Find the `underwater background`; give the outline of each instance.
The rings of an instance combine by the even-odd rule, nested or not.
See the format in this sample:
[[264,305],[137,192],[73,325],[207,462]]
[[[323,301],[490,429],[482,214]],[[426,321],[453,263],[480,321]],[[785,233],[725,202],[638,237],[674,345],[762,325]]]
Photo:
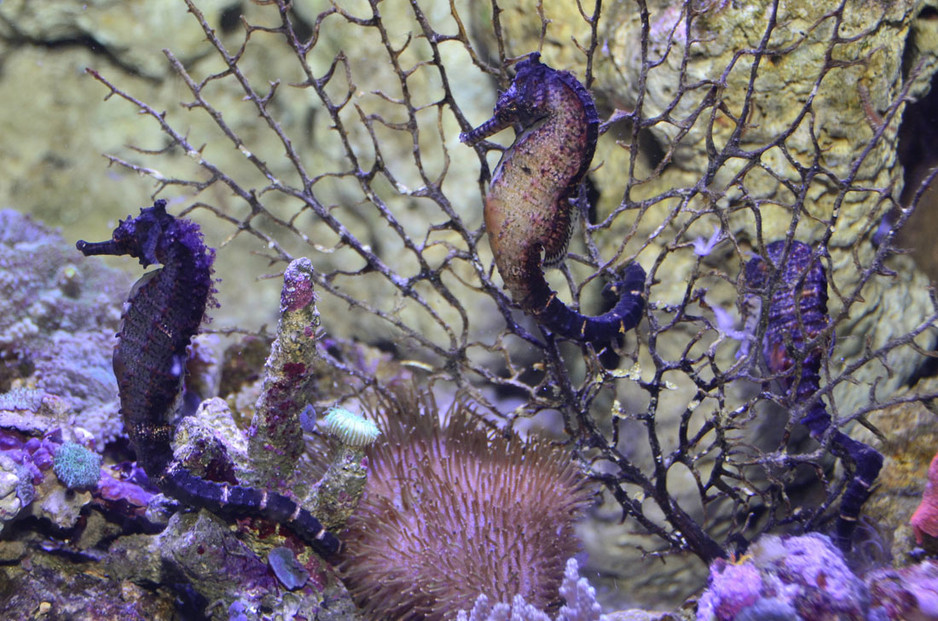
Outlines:
[[[816,3],[718,0],[593,2],[115,0],[1,1],[0,15],[0,602],[8,618],[282,619],[938,619],[938,423],[935,412],[935,187],[938,123],[933,83],[938,60],[938,5],[924,1]],[[542,239],[522,240],[537,259],[520,281],[504,277],[514,254],[499,250],[489,210],[536,131],[570,126],[525,111],[483,141],[467,145],[459,137],[498,115],[500,98],[520,90],[519,62],[533,52],[594,110],[591,158],[570,140],[530,156],[538,170],[507,194],[522,203],[546,187],[572,230],[562,256],[539,259]],[[559,333],[518,293],[539,277],[575,317],[600,316],[621,300],[620,273],[634,263],[643,267],[638,324],[600,342]],[[101,242],[160,198],[172,222],[159,227],[158,277],[129,257],[84,257],[75,242]],[[213,250],[208,298],[196,307],[178,245],[183,229]],[[132,411],[133,390],[164,378],[171,405],[141,396],[145,409]],[[205,316],[192,335],[171,323],[181,310]],[[187,353],[158,355],[160,334],[171,334]],[[153,446],[169,450],[169,465],[143,466]],[[583,183],[556,172],[579,156]],[[121,315],[149,328],[136,342]],[[518,217],[543,237],[538,211]],[[332,558],[319,528],[344,544]],[[114,346],[130,361],[114,373]]]

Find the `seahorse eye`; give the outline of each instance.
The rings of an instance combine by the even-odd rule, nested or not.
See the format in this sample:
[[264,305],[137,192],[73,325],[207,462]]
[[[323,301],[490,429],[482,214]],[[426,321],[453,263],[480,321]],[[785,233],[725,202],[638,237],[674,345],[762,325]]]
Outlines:
[[509,101],[502,104],[501,101],[496,108],[495,115],[496,118],[503,123],[515,122],[515,121],[519,120],[519,107],[517,101]]

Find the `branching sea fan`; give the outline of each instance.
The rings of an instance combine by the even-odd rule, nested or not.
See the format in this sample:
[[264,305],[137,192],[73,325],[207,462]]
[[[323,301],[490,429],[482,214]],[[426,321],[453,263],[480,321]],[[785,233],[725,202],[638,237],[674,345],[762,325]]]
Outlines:
[[493,601],[510,602],[517,593],[541,609],[557,602],[566,559],[576,552],[573,524],[590,502],[592,490],[570,454],[545,442],[497,435],[480,427],[469,403],[458,400],[442,420],[430,393],[408,393],[383,401],[380,415],[384,436],[369,452],[371,463],[366,491],[359,509],[350,522],[341,569],[355,601],[374,619],[452,619],[460,609],[469,609],[481,593]]

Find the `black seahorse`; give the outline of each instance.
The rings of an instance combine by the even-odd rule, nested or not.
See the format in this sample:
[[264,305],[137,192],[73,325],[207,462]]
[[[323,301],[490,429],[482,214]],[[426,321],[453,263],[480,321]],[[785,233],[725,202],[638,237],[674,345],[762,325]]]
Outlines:
[[[792,241],[789,245],[784,240],[771,243],[766,247],[767,256],[777,271],[777,286],[772,293],[768,308],[763,353],[769,371],[777,376],[791,403],[808,403],[820,387],[823,345],[816,340],[830,322],[827,313],[827,276],[822,263],[813,257],[812,247],[802,242]],[[834,537],[841,549],[849,549],[858,517],[883,464],[883,457],[874,449],[850,437],[831,425],[831,416],[820,398],[814,399],[799,422],[807,427],[811,435],[819,440],[829,432],[831,451],[846,463],[852,473],[842,498]],[[748,286],[756,295],[768,293],[772,271],[763,257],[756,257],[747,264],[744,277]]]
[[94,243],[79,241],[76,248],[85,255],[131,255],[143,265],[162,264],[162,268],[149,272],[135,284],[125,309],[113,357],[114,370],[118,381],[122,417],[137,457],[149,477],[162,491],[186,504],[224,515],[241,517],[256,516],[284,524],[327,559],[337,553],[342,545],[336,536],[326,531],[318,520],[288,497],[276,493],[199,478],[174,461],[171,446],[178,400],[184,381],[188,346],[203,320],[206,306],[212,295],[212,267],[215,252],[205,246],[198,225],[188,220],[176,218],[165,211],[165,200],[157,200],[152,207],[141,209],[140,216],[121,221],[109,241]]
[[598,136],[599,118],[592,99],[584,86],[569,72],[558,71],[540,62],[538,53],[532,53],[519,63],[512,83],[496,104],[493,118],[471,131],[460,135],[461,142],[473,144],[512,125],[521,127],[517,137],[496,168],[485,204],[484,218],[495,261],[506,287],[521,307],[554,332],[569,338],[600,345],[616,339],[639,323],[643,312],[645,272],[638,263],[628,264],[615,282],[605,286],[604,295],[619,298],[612,310],[598,316],[585,316],[565,305],[550,288],[542,270],[563,261],[574,220],[570,202],[592,160]]

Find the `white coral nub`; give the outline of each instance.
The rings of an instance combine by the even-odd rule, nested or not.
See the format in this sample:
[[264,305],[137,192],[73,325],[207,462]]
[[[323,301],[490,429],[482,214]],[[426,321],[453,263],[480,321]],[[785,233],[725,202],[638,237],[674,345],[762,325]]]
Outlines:
[[341,443],[352,447],[363,448],[371,445],[381,433],[375,424],[359,415],[342,408],[333,407],[322,421],[322,430],[338,439]]

